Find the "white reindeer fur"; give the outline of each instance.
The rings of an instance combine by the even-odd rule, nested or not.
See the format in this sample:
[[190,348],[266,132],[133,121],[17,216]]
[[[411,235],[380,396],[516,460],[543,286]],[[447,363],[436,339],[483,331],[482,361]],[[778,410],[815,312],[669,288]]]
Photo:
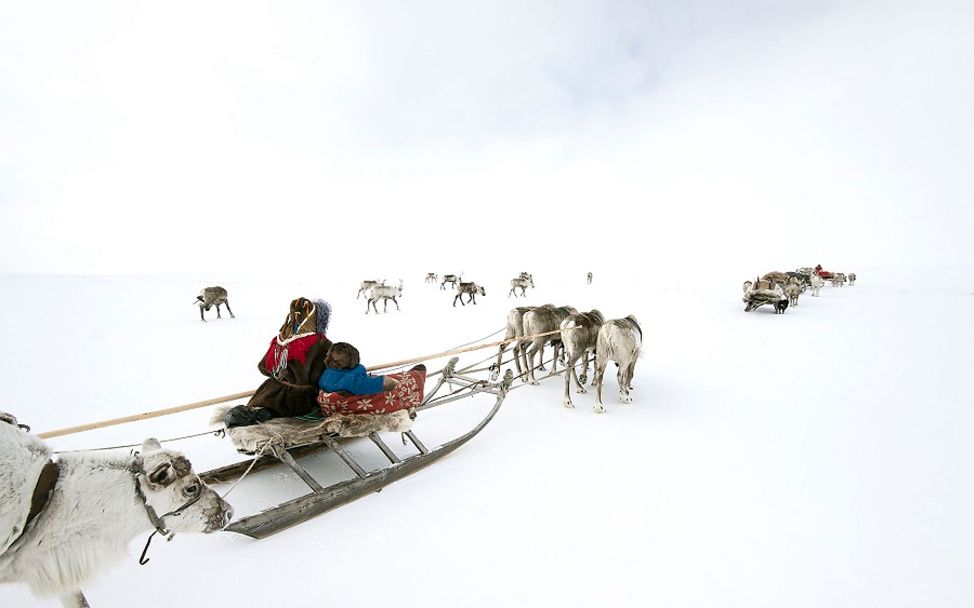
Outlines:
[[[59,459],[60,475],[47,503],[23,536],[11,546],[9,541],[13,531],[24,523],[40,470],[50,457],[49,448],[38,438],[8,424],[0,424],[0,537],[7,539],[0,554],[0,582],[25,582],[34,594],[43,597],[58,595],[65,606],[80,606],[82,585],[127,555],[128,542],[135,536],[153,529],[141,498],[136,494],[131,456],[84,452],[62,455]],[[184,511],[182,516],[165,518],[165,524],[173,531],[214,531],[224,526],[233,510],[214,492],[201,484],[202,498]],[[153,484],[143,474],[140,478],[143,492],[148,502],[160,516],[181,506],[187,501],[180,478],[165,486]],[[160,464],[183,457],[177,452],[159,449],[155,440],[147,440],[142,455],[145,470],[152,471]]]
[[599,332],[596,346],[595,381],[597,398],[593,409],[594,413],[604,413],[605,409],[602,400],[603,379],[606,366],[611,360],[618,365],[617,379],[619,384],[619,398],[622,403],[631,403],[630,392],[635,363],[639,356],[642,342],[642,336],[635,317],[630,316],[623,319],[611,320],[603,324]]
[[367,301],[366,314],[368,314],[370,304],[378,314],[376,303],[379,299],[384,302],[384,308],[383,312],[387,311],[388,300],[392,300],[396,305],[396,309],[400,311],[397,298],[402,297],[403,285],[401,278],[397,287],[388,286],[380,284],[371,286],[367,291]]
[[810,278],[810,284],[812,292],[811,296],[819,297],[821,288],[824,284],[824,279],[818,274],[813,272]]
[[[527,368],[527,363],[521,338],[524,336],[523,315],[532,308],[530,307],[518,307],[511,310],[506,317],[506,323],[504,340],[499,347],[495,366],[499,373],[503,355],[509,344],[512,348],[513,352],[513,358],[518,374],[521,378],[522,382],[527,380],[524,372]],[[509,340],[513,342],[505,342]]]
[[[570,315],[578,312],[575,308],[568,306],[556,308],[552,305],[543,305],[526,312],[523,316],[523,336],[531,336],[559,330],[561,322]],[[534,359],[535,355],[542,352],[544,344],[557,338],[556,334],[533,338],[527,344],[522,343],[525,353],[526,370],[528,381],[535,385],[540,384],[534,374]],[[562,347],[556,343],[554,349],[552,363],[552,372],[556,371],[558,356]],[[544,369],[542,364],[538,369]],[[543,365],[543,356],[540,361]]]
[[[589,313],[574,314],[562,321],[560,325],[562,342],[566,358],[566,368],[563,399],[563,406],[570,408],[574,407],[570,394],[570,382],[574,379],[578,393],[586,393],[583,384],[587,380],[588,361],[590,353],[594,354],[600,329],[605,319],[600,311],[594,309]],[[582,362],[581,382],[574,367],[580,358]]]

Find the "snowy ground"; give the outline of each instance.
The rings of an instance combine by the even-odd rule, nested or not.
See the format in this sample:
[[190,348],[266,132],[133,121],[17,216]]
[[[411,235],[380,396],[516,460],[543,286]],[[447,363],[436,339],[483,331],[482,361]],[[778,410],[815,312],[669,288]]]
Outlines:
[[[776,317],[767,307],[746,315],[738,295],[747,271],[705,288],[688,283],[634,284],[597,273],[592,287],[579,277],[537,275],[538,286],[523,303],[553,303],[600,309],[610,318],[636,313],[647,336],[636,370],[634,404],[617,403],[614,374],[607,382],[607,415],[592,414],[592,395],[576,395],[574,411],[561,407],[561,378],[512,392],[495,420],[474,440],[440,463],[362,500],[260,542],[229,533],[178,536],[172,543],[154,542],[149,566],[136,564],[144,537],[133,539],[130,558],[84,589],[93,606],[373,606],[622,605],[780,607],[971,606],[974,556],[973,411],[963,383],[974,362],[974,268],[909,270],[855,269],[861,277],[856,287],[831,288]],[[444,350],[498,330],[511,305],[504,279],[515,272],[482,272],[489,295],[476,306],[451,308],[452,294],[422,283],[423,268],[408,277],[402,311],[367,317],[352,278],[324,278],[319,282],[225,281],[237,318],[201,323],[191,301],[209,279],[0,276],[1,405],[40,431],[249,390],[261,382],[255,366],[294,296],[325,297],[336,307],[330,338],[356,343],[368,364]],[[170,437],[204,430],[209,409],[52,440],[56,450],[140,442],[145,436]],[[467,428],[491,406],[483,396],[430,412],[416,423],[419,436],[444,439]],[[240,513],[284,499],[299,486],[281,470],[242,483],[229,498]],[[201,470],[239,458],[225,440],[208,437],[177,443]],[[52,606],[57,602],[36,600],[23,586],[0,586],[1,606]],[[322,456],[313,465],[324,478],[344,472],[341,464]]]

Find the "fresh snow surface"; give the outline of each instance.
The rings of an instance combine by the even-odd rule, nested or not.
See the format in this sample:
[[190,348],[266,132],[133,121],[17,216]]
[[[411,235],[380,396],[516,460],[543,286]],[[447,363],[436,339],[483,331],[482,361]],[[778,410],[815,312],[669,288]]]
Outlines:
[[[974,412],[966,383],[974,360],[974,269],[853,269],[861,276],[855,287],[831,288],[776,317],[768,307],[744,314],[738,277],[695,275],[692,280],[631,280],[601,274],[587,287],[583,269],[571,276],[539,273],[527,299],[507,298],[509,271],[482,272],[488,293],[474,306],[450,306],[454,294],[423,283],[425,268],[408,275],[400,312],[366,316],[351,277],[299,282],[155,277],[0,276],[1,409],[12,411],[37,432],[255,389],[262,379],[255,367],[294,296],[325,297],[335,308],[329,337],[357,344],[367,365],[442,351],[495,332],[512,305],[550,303],[599,308],[609,319],[635,313],[646,332],[631,406],[618,403],[614,370],[606,374],[606,415],[592,414],[593,394],[574,395],[575,410],[561,406],[562,377],[512,391],[495,420],[475,439],[441,462],[375,494],[260,542],[230,533],[179,535],[170,543],[155,540],[147,567],[136,562],[146,537],[133,538],[129,557],[84,589],[95,608],[194,606],[716,606],[759,607],[970,606],[974,597],[974,485],[972,479]],[[206,430],[211,408],[52,440],[55,450],[137,443],[147,436],[167,438]],[[492,405],[483,395],[421,415],[414,430],[429,444],[441,442],[470,428]],[[289,498],[302,488],[285,468],[247,478],[228,498],[241,515]],[[172,444],[190,457],[199,471],[242,458],[224,440],[207,436]],[[236,318],[200,322],[193,299],[203,286],[219,283],[227,287]],[[25,585],[2,585],[0,606],[55,606],[57,601],[32,598]],[[325,454],[308,465],[325,480],[345,475],[343,464]],[[378,461],[365,444],[358,453]]]

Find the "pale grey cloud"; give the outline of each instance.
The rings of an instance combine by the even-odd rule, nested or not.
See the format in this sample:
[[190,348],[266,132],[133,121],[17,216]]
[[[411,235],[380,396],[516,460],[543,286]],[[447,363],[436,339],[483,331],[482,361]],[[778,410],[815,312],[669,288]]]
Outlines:
[[[459,264],[567,259],[561,248],[580,227],[623,225],[636,237],[621,239],[602,229],[590,235],[592,263],[608,265],[627,255],[697,265],[716,259],[743,271],[822,258],[857,264],[971,262],[971,162],[974,158],[972,9],[963,3],[606,2],[206,3],[7,5],[0,23],[0,271],[104,272],[278,269],[283,252],[313,235],[363,265],[407,264],[452,257]],[[526,226],[545,226],[536,238],[523,237]],[[617,216],[644,210],[645,223]],[[314,268],[320,258],[308,257],[298,267]],[[206,245],[219,234],[219,249]]]

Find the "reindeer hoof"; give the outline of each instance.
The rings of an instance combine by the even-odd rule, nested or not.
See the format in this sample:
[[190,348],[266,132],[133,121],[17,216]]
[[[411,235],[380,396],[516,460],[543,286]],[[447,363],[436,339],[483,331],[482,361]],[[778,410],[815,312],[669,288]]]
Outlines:
[[563,406],[567,408],[574,408],[574,406],[570,398],[567,397],[563,399]]
[[579,380],[581,384],[585,384],[588,380],[587,375],[585,374],[581,374],[583,375],[579,376]]
[[586,394],[587,392],[584,388],[580,387],[577,389],[577,393],[580,394]]
[[593,412],[597,414],[604,414],[606,410],[605,409],[601,404],[596,404],[593,408]]
[[530,383],[531,385],[535,385],[536,386],[540,384],[541,383],[537,380],[531,380]]
[[632,398],[629,395],[625,394],[620,394],[619,397],[621,403],[627,404],[632,402]]

